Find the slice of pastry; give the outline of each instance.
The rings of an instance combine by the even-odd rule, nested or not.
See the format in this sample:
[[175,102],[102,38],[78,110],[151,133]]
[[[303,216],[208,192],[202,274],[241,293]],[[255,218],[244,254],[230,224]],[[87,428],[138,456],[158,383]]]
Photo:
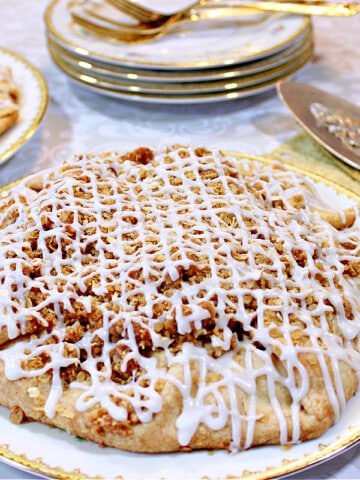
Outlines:
[[0,135],[6,131],[17,122],[19,115],[19,108],[18,104],[19,96],[19,90],[14,81],[10,67],[6,66],[0,65]]
[[357,207],[341,212],[329,210],[318,198],[308,180],[277,163],[263,164],[211,149],[176,145],[156,148],[140,148],[131,152],[80,155],[56,168],[22,181],[0,199],[0,403],[10,408],[13,421],[20,422],[27,418],[57,426],[100,444],[138,452],[167,452],[197,449],[227,449],[233,451],[265,444],[289,444],[317,437],[338,420],[347,403],[358,389],[360,317],[359,289],[360,267],[360,215]]

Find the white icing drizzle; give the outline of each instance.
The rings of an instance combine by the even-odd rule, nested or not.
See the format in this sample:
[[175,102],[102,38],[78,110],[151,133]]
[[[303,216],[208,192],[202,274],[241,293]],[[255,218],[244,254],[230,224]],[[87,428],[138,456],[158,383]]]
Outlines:
[[[337,419],[346,404],[340,373],[340,360],[359,372],[360,303],[358,286],[344,271],[346,265],[360,259],[360,217],[358,211],[353,227],[338,231],[313,211],[314,206],[323,206],[305,179],[276,165],[264,165],[244,160],[239,170],[238,160],[222,156],[219,151],[203,152],[191,147],[161,148],[155,150],[153,161],[141,165],[116,153],[82,156],[42,174],[43,189],[37,194],[26,179],[0,199],[0,325],[11,339],[26,336],[0,350],[8,380],[39,376],[49,371],[53,380],[44,408],[47,417],[54,417],[63,389],[63,371],[72,366],[86,373],[86,379],[74,377],[69,387],[82,390],[75,407],[81,412],[100,404],[117,421],[127,421],[129,405],[141,422],[149,422],[163,407],[158,385],[167,380],[181,393],[182,411],[176,421],[179,445],[188,445],[201,423],[216,431],[230,423],[232,434],[231,451],[251,447],[256,424],[262,417],[257,391],[259,381],[265,382],[268,400],[279,422],[281,443],[297,442],[300,437],[300,410],[310,387],[308,373],[301,360],[301,355],[316,354],[327,393]],[[279,387],[287,390],[291,398],[291,436],[278,392]],[[77,338],[67,338],[69,327],[77,327],[84,321],[90,324]],[[28,369],[28,363],[46,353],[46,363]],[[29,338],[29,320],[32,316],[39,329]],[[337,327],[332,330],[330,324],[334,320]],[[353,248],[341,247],[350,242]]]

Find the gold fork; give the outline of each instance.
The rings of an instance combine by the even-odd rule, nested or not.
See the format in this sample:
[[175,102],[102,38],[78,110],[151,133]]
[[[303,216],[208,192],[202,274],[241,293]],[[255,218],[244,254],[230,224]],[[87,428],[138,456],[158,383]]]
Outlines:
[[[235,19],[239,19],[242,25],[253,25],[265,21],[269,16],[265,13],[257,12],[251,9],[232,7],[220,7],[215,9],[187,12],[178,17],[175,22],[170,22],[165,25],[155,26],[155,27],[148,23],[139,23],[135,25],[127,24],[106,17],[97,12],[91,12],[88,10],[84,10],[85,15],[78,10],[70,10],[73,21],[87,30],[99,36],[130,43],[138,43],[160,38],[168,33],[176,27],[186,24],[192,24],[204,19],[219,19],[224,18]],[[96,21],[99,19],[100,23]]]
[[127,15],[134,18],[142,23],[161,23],[166,22],[171,19],[175,15],[185,13],[189,11],[193,8],[199,6],[204,6],[210,1],[216,2],[218,0],[198,0],[183,8],[171,14],[165,14],[148,8],[130,0],[106,0],[106,2],[113,6]]

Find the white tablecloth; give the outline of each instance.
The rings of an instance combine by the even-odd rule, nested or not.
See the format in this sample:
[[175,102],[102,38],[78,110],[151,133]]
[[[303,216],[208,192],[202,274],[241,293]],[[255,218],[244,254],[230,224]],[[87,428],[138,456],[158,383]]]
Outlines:
[[[176,141],[204,144],[248,153],[263,154],[271,151],[301,131],[295,120],[277,96],[275,90],[252,97],[230,102],[196,105],[158,105],[135,103],[99,96],[72,84],[53,64],[47,51],[43,15],[48,0],[16,0],[10,1],[0,0],[0,45],[21,54],[41,71],[47,81],[50,97],[48,108],[40,127],[29,141],[5,164],[0,165],[0,186],[34,171],[53,164],[75,153],[93,150],[97,151]],[[360,35],[360,16],[351,18],[313,18],[316,52],[315,61],[296,75],[297,79],[332,92],[360,105],[360,64],[359,57]],[[302,473],[295,474],[290,478],[318,479],[323,478],[360,479],[360,447],[355,447],[336,458]],[[0,478],[32,478],[32,475],[0,463]]]

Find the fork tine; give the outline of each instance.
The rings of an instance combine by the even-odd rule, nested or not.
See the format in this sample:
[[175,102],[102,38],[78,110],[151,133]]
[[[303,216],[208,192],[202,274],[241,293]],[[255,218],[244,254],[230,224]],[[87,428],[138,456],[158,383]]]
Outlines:
[[158,36],[162,35],[161,29],[154,30],[150,33],[143,33],[139,31],[135,30],[130,27],[115,28],[107,27],[103,25],[96,24],[79,15],[75,12],[71,12],[72,18],[77,24],[81,26],[85,29],[102,37],[115,39],[119,41],[130,43],[138,43],[147,41]]
[[[112,25],[119,28],[130,29],[136,29],[136,31],[140,29],[140,23],[133,24],[125,23],[104,15],[96,11],[90,9],[85,6],[83,10],[85,14],[90,16],[92,20],[88,19],[87,21],[90,23],[94,23],[93,19],[98,20],[105,24]],[[74,19],[79,18],[79,14],[78,14],[73,10],[71,13]]]
[[142,22],[149,22],[158,19],[158,13],[151,11],[146,8],[141,6],[130,0],[106,0],[111,4],[118,9]]

